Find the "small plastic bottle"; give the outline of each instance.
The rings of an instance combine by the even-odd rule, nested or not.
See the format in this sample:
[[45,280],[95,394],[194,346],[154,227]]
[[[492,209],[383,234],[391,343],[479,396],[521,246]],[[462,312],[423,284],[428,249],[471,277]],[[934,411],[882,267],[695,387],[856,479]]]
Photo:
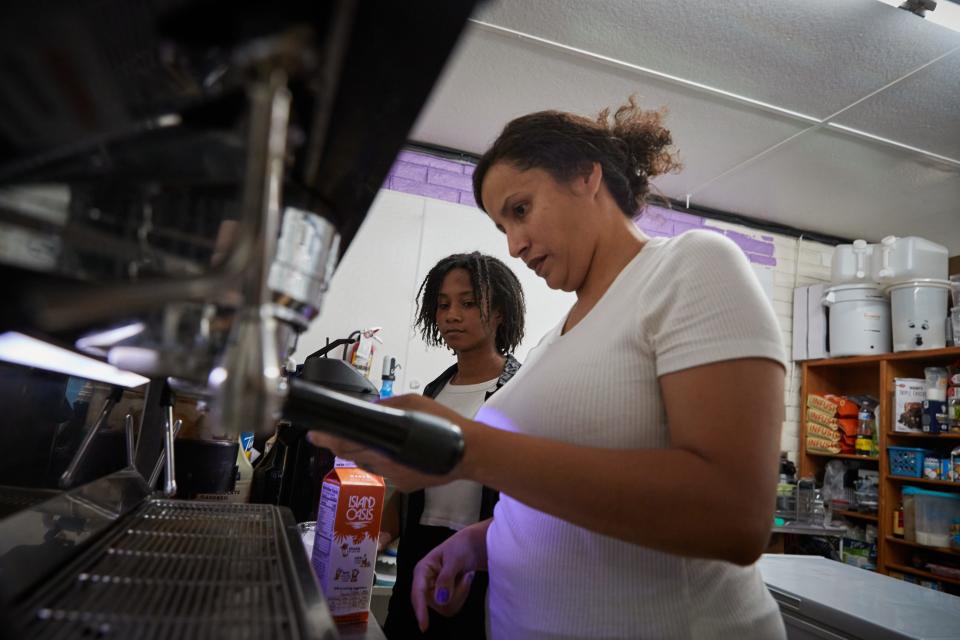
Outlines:
[[873,456],[874,413],[869,405],[865,404],[860,407],[858,415],[858,425],[855,444],[855,451],[857,455],[868,456]]
[[395,379],[395,374],[396,370],[399,366],[394,358],[390,356],[385,356],[383,361],[382,378],[382,382],[380,390],[380,398],[383,399],[393,396],[393,386]]

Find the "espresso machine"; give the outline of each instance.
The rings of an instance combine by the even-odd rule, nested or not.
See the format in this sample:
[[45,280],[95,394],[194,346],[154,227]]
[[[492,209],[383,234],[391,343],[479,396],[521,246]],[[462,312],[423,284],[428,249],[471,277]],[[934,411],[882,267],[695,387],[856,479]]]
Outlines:
[[[236,442],[239,432],[272,433],[279,421],[299,430],[320,429],[357,441],[428,473],[446,474],[463,456],[463,436],[454,425],[431,416],[383,408],[325,385],[322,379],[298,377],[290,360],[298,336],[320,312],[331,274],[355,234],[474,7],[472,0],[283,2],[170,0],[50,0],[0,9],[0,208],[0,406],[6,419],[0,434],[0,636],[21,638],[244,637],[337,638],[289,510],[275,506],[176,500],[177,398],[191,398],[209,409],[192,436],[205,441]],[[104,378],[63,367],[74,355],[114,372]]]

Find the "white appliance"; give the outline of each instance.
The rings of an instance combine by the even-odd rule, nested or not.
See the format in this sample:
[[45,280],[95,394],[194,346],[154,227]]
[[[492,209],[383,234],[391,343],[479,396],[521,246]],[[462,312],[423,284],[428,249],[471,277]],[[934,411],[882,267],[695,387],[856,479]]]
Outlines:
[[919,237],[902,237],[889,236],[884,238],[874,251],[872,263],[872,278],[875,282],[892,284],[921,279],[947,280],[949,251],[943,246]]
[[949,305],[950,281],[934,279],[916,279],[894,284],[886,287],[886,293],[890,296],[893,340],[893,350],[897,352],[917,350],[938,349],[946,346],[946,325]]
[[869,244],[864,240],[858,239],[851,244],[842,244],[835,247],[831,262],[831,283],[835,285],[862,282],[871,282],[873,278],[875,250],[879,245]]
[[830,357],[836,357],[888,353],[891,348],[891,333],[890,304],[883,292],[882,288],[875,284],[868,283],[841,284],[828,288],[822,300],[822,304],[830,309],[829,321]]

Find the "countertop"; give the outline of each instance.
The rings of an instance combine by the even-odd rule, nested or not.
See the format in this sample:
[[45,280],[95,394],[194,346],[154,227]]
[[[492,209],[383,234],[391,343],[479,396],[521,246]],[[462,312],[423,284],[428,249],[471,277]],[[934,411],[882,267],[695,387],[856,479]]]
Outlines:
[[789,615],[841,631],[849,636],[874,640],[895,639],[936,639],[957,638],[960,633],[960,598],[817,556],[808,556],[765,554],[757,564],[764,581],[778,603],[785,618]]

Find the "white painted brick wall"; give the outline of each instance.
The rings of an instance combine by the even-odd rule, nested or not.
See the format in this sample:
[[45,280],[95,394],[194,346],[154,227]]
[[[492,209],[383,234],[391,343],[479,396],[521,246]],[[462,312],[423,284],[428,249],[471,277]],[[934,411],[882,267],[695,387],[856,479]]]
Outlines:
[[[799,257],[797,239],[773,234],[775,250],[774,285],[773,294],[774,304],[785,338],[785,345],[788,355],[792,353],[792,310],[794,285],[801,286],[830,281],[830,264],[834,250],[832,246],[804,240],[799,241]],[[785,396],[786,412],[781,438],[781,448],[795,462],[800,445],[800,410],[801,404],[800,391],[801,369],[799,363],[789,363]]]

